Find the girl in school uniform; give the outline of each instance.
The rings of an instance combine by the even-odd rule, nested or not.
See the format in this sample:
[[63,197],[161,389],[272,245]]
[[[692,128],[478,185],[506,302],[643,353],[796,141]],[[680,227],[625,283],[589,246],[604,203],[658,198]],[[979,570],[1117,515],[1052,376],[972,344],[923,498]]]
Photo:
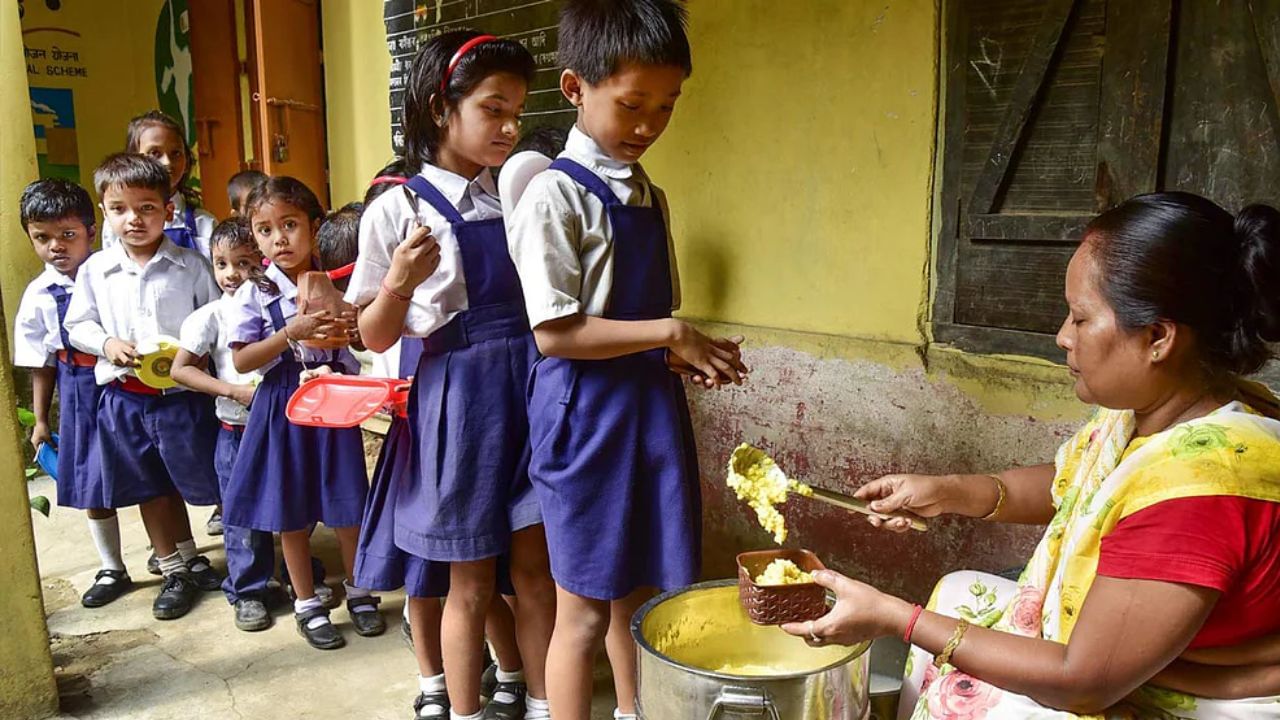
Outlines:
[[[171,200],[174,204],[173,217],[165,224],[165,234],[175,245],[199,251],[206,259],[211,259],[210,243],[217,220],[213,215],[202,208],[199,194],[188,182],[194,158],[183,127],[177,120],[158,110],[152,110],[133,118],[128,125],[125,152],[143,154],[157,160],[169,172],[171,183]],[[103,231],[103,248],[109,247],[118,240],[107,226]]]
[[[360,251],[347,298],[361,307],[360,334],[371,351],[384,351],[403,336],[422,339],[423,352],[415,370],[408,412],[412,430],[410,468],[393,501],[395,546],[420,559],[449,563],[450,584],[442,631],[451,718],[523,718],[547,718],[543,665],[554,618],[554,591],[549,577],[540,510],[528,479],[527,414],[524,405],[526,380],[537,353],[525,316],[519,283],[508,253],[492,167],[501,165],[517,141],[519,116],[534,69],[533,59],[520,44],[468,31],[454,31],[430,40],[413,60],[405,103],[406,158],[420,170],[401,189],[383,194],[366,208],[360,230]],[[479,688],[486,612],[494,594],[497,558],[509,550],[513,583],[518,593],[516,624],[528,687],[528,702],[502,687],[482,713]]]
[[[263,255],[271,261],[262,275],[241,286],[226,311],[229,342],[237,372],[261,371],[264,377],[256,392],[224,499],[227,525],[281,533],[285,562],[296,594],[295,615],[298,631],[314,648],[333,649],[346,644],[313,589],[309,526],[319,521],[336,531],[348,577],[352,577],[357,536],[367,488],[360,429],[322,429],[289,424],[285,412],[288,399],[298,387],[302,370],[322,365],[354,375],[360,367],[348,350],[314,350],[298,344],[301,340],[325,337],[341,330],[325,313],[297,314],[297,280],[303,272],[314,269],[315,232],[324,216],[318,199],[302,182],[290,177],[274,177],[256,188],[247,199],[249,223]],[[345,581],[348,611],[358,635],[379,635],[386,627],[376,608],[381,599]]]

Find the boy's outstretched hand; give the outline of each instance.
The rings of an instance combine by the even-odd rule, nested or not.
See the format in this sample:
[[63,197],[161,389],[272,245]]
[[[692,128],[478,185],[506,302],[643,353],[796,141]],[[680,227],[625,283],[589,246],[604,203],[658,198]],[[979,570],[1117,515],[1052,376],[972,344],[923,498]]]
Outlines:
[[736,379],[727,373],[712,375],[696,366],[675,352],[669,350],[666,355],[667,366],[673,372],[687,377],[691,384],[709,389],[717,389],[722,385],[732,383],[741,385],[750,369],[742,362],[740,345],[746,339],[742,336],[733,336],[728,338],[707,338],[717,356],[724,360],[737,374]]

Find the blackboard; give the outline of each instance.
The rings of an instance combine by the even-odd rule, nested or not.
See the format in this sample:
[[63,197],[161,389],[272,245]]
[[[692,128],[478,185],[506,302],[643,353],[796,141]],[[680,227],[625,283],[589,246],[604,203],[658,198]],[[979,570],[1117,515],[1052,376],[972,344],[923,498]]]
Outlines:
[[529,50],[538,65],[535,79],[526,102],[523,124],[525,130],[549,125],[568,129],[572,124],[576,114],[559,90],[560,69],[557,58],[557,24],[562,0],[384,0],[384,21],[391,62],[389,93],[393,150],[399,155],[403,147],[403,134],[401,129],[403,94],[409,68],[419,45],[440,34],[456,29],[473,29],[518,41]]

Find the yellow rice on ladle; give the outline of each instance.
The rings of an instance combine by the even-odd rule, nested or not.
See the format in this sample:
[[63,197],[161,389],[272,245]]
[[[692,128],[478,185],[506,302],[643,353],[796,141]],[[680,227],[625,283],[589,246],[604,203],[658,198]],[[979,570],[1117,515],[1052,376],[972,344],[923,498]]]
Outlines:
[[734,490],[738,500],[745,500],[756,513],[760,525],[773,535],[775,542],[781,544],[786,541],[787,531],[784,518],[775,506],[786,502],[789,492],[812,497],[812,490],[808,485],[788,478],[785,474],[765,452],[744,442],[732,453],[728,467],[727,485]]

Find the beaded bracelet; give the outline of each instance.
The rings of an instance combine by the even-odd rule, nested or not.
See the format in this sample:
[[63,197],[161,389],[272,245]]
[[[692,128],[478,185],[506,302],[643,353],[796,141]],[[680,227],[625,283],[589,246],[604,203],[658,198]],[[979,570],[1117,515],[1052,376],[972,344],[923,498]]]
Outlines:
[[941,669],[950,662],[952,655],[961,643],[970,624],[960,619],[953,634],[941,653],[934,658],[933,664],[936,668]]

